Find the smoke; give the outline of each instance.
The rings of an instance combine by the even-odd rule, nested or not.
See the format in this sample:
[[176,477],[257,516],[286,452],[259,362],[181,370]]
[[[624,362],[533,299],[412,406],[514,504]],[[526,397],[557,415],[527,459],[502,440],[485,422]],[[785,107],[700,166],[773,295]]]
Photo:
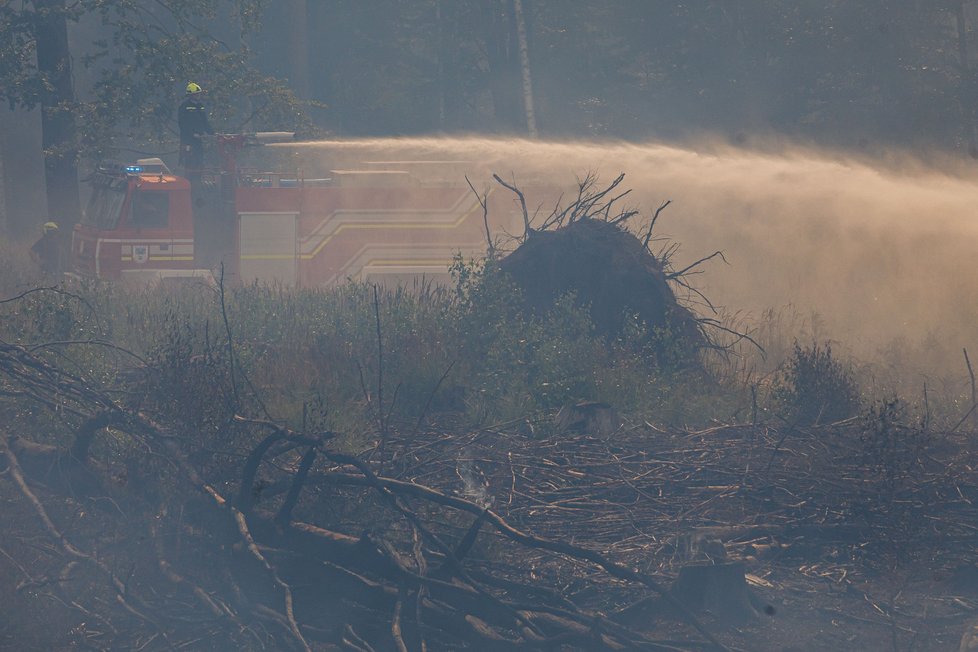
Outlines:
[[488,480],[475,463],[467,455],[458,459],[456,466],[456,473],[462,481],[462,496],[483,508],[490,508],[494,502],[494,498],[488,493]]
[[621,172],[627,174],[623,186],[634,191],[623,201],[649,215],[665,200],[673,201],[657,222],[656,233],[682,244],[673,265],[682,266],[721,249],[730,265],[709,262],[695,284],[716,304],[756,319],[766,310],[792,305],[801,313],[818,315],[822,335],[844,343],[853,350],[868,354],[894,341],[939,340],[960,354],[961,348],[978,344],[978,278],[974,263],[978,245],[978,186],[964,162],[928,161],[903,154],[869,160],[833,152],[786,148],[778,151],[754,151],[716,146],[682,147],[655,143],[587,142],[543,142],[513,139],[471,138],[408,138],[300,143],[301,165],[326,168],[371,161],[426,160],[454,161],[450,173],[461,184],[465,173],[479,187],[488,185],[493,171],[528,188],[541,183],[567,187],[591,171],[608,183]]

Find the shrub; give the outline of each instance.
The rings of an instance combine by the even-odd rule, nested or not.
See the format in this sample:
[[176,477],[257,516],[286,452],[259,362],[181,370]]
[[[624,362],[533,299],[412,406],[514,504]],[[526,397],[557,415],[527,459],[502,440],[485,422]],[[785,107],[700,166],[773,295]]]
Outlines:
[[820,346],[817,342],[806,348],[795,342],[792,355],[782,367],[774,383],[773,395],[791,420],[804,425],[835,422],[855,415],[860,408],[860,392],[850,366],[834,358],[830,343]]
[[889,398],[874,404],[863,417],[860,424],[860,441],[862,452],[861,465],[871,485],[878,488],[879,496],[878,505],[889,506],[919,482],[923,476],[925,455],[932,442],[932,435],[926,428],[923,422],[914,423],[908,418],[906,406],[898,398]]

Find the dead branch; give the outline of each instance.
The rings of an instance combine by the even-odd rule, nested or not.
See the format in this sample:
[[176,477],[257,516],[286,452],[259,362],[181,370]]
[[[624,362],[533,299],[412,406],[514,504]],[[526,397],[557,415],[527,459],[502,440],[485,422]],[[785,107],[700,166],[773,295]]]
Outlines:
[[[422,524],[417,515],[403,506],[398,496],[394,493],[370,470],[368,466],[355,457],[326,451],[324,455],[335,462],[352,465],[361,472],[371,487],[379,491],[389,502],[393,508],[408,520],[411,524],[424,538],[433,543],[438,551],[450,558],[453,551],[433,532]],[[471,578],[459,564],[454,564],[458,577],[468,582],[471,587],[492,603],[496,604],[508,612],[525,626],[535,631],[536,629],[532,622],[524,620],[514,611],[487,593],[475,580]]]
[[497,174],[493,174],[493,178],[501,185],[516,194],[520,202],[524,224],[524,233],[521,239],[529,238],[533,231],[531,227],[530,220],[525,197],[522,191],[514,185],[506,182]]
[[968,354],[967,349],[963,347],[963,352],[970,379],[971,395],[971,400],[972,406],[978,405],[978,390],[976,387],[975,373],[970,361]]
[[218,285],[221,313],[227,339],[228,367],[231,382],[233,403],[233,408],[236,413],[240,404],[236,375],[235,351],[231,327],[227,312],[227,308],[225,284],[225,273],[224,264],[222,260],[220,267],[220,272]]
[[702,264],[716,257],[720,257],[726,264],[727,262],[722,251],[718,251],[694,262],[680,270],[668,273],[666,275],[666,280],[673,280],[688,274],[692,270]]
[[749,334],[741,332],[723,325],[718,320],[707,318],[699,318],[698,322],[703,325],[721,332],[726,333],[735,337],[733,342],[715,346],[719,350],[728,350],[739,342],[745,340],[754,346],[762,355],[766,355],[764,348],[753,338]]
[[465,179],[470,189],[475,196],[481,207],[483,212],[483,220],[487,245],[487,255],[491,260],[495,255],[495,244],[492,238],[488,221],[488,189],[481,194],[475,189],[472,183],[466,174]]
[[82,423],[76,431],[74,444],[70,450],[71,456],[80,462],[84,463],[87,460],[90,447],[94,439],[95,434],[100,430],[110,425],[118,414],[104,410],[97,413]]
[[281,590],[284,596],[285,612],[289,628],[296,639],[306,652],[311,652],[311,648],[302,634],[294,613],[294,600],[291,586],[282,580],[278,572],[268,561],[260,551],[249,530],[244,514],[235,508],[230,507],[240,534],[245,541],[249,552],[265,569],[271,577],[273,581]]
[[11,477],[21,493],[31,505],[49,534],[59,545],[63,551],[71,557],[85,562],[93,566],[107,578],[116,595],[116,599],[124,609],[144,621],[157,625],[152,618],[132,605],[124,582],[104,563],[95,557],[79,549],[58,529],[49,516],[44,506],[30,488],[24,475],[17,457],[9,445],[6,436],[0,434],[0,445],[6,458]]
[[[172,565],[180,559],[158,554],[158,571],[170,582],[185,588],[209,614],[234,624],[233,611],[221,597],[221,590],[235,594],[234,605],[248,604],[247,609],[272,627],[281,627],[300,648],[309,649],[307,639],[328,631],[300,621],[324,609],[301,591],[300,582],[327,575],[360,610],[380,604],[392,614],[390,634],[396,646],[425,648],[427,638],[449,635],[480,650],[493,643],[537,649],[566,644],[591,649],[671,649],[579,606],[546,587],[523,584],[476,569],[470,553],[485,523],[532,555],[542,552],[587,562],[604,575],[661,592],[656,580],[585,547],[532,535],[516,528],[495,511],[423,485],[384,478],[360,458],[339,454],[322,446],[331,433],[312,436],[293,432],[272,421],[235,416],[235,423],[252,434],[265,434],[241,461],[240,482],[233,503],[222,494],[227,478],[212,480],[187,456],[188,444],[194,438],[146,414],[117,405],[106,394],[19,348],[0,348],[0,373],[56,406],[72,405],[79,414],[98,415],[85,421],[74,443],[89,458],[91,438],[105,419],[161,460],[182,480],[173,499],[203,511],[196,525],[204,534],[197,537],[203,546],[209,539],[242,553],[248,569],[255,567],[260,580],[239,587],[232,574],[219,590],[208,590]],[[358,538],[292,519],[297,504],[324,486],[369,487],[410,526],[414,563],[410,563],[389,541],[368,532]],[[278,513],[257,509],[252,492],[261,463],[296,447],[306,447]],[[437,512],[421,510],[441,506],[472,514],[475,518],[455,545],[449,545]],[[372,628],[348,638],[363,649],[377,645],[382,632]],[[256,598],[266,585],[270,579],[271,602],[282,601],[278,611]],[[325,473],[313,474],[312,467],[320,455],[335,467]],[[690,616],[689,622],[721,650],[721,646]],[[290,470],[269,464],[269,472],[289,478]],[[440,442],[416,442],[417,451]],[[429,575],[427,556],[437,570]],[[302,610],[303,600],[310,600],[309,612]]]
[[267,436],[255,447],[246,459],[242,472],[238,495],[235,504],[240,510],[246,513],[250,511],[255,497],[255,478],[262,460],[272,445],[283,439],[282,433],[278,430]]
[[311,445],[301,459],[296,473],[288,493],[281,506],[275,518],[276,522],[283,525],[288,524],[291,520],[293,510],[297,502],[304,483],[315,460],[317,455],[317,448]]
[[662,211],[671,204],[671,200],[667,200],[657,208],[651,220],[643,241],[643,245],[648,251],[649,242],[650,242],[655,225]]
[[[368,476],[364,478],[334,472],[323,475],[323,480],[382,487],[386,491],[418,496],[440,504],[453,507],[477,515],[483,515],[501,533],[513,540],[526,546],[562,554],[596,564],[614,577],[639,583],[658,593],[702,635],[720,650],[727,649],[705,629],[696,617],[680,604],[676,602],[654,578],[612,562],[599,553],[563,542],[551,541],[525,533],[512,526],[490,509],[484,509],[465,499],[449,496],[431,488],[396,480]],[[355,459],[345,455],[326,454],[335,461],[362,467]]]
[[398,652],[408,652],[408,648],[404,640],[401,629],[401,614],[404,601],[407,593],[402,585],[397,601],[396,601],[392,618],[391,633]]

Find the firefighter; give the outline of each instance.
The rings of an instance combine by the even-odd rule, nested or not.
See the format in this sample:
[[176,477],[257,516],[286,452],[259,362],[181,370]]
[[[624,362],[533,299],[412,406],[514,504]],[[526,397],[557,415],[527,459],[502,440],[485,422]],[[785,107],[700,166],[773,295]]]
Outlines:
[[202,88],[194,81],[187,84],[185,97],[178,110],[178,122],[180,133],[180,163],[186,170],[199,171],[203,166],[203,147],[201,136],[214,133],[209,123],[206,110],[201,100]]
[[30,250],[31,259],[41,270],[45,275],[58,276],[62,275],[62,242],[58,224],[54,222],[48,222],[43,225],[43,235],[34,243]]

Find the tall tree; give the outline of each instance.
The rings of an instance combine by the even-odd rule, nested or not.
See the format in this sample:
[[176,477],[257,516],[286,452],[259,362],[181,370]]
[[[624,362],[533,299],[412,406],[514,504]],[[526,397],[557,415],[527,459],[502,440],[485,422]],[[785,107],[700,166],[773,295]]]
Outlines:
[[78,153],[75,118],[76,100],[72,78],[71,60],[68,41],[68,8],[65,0],[34,0],[35,12],[33,18],[38,71],[43,85],[40,97],[42,128],[42,146],[44,150],[46,190],[49,216],[64,224],[73,224],[81,218],[81,211],[78,181]]
[[968,24],[965,0],[957,0],[951,9],[954,14],[957,39],[958,65],[960,73],[960,90],[958,95],[961,105],[963,120],[963,129],[966,134],[969,154],[974,158],[978,158],[978,121],[976,121],[976,111],[978,111],[978,93],[976,93],[976,83],[975,74],[970,60],[968,32]]
[[[300,105],[291,89],[282,81],[257,72],[242,33],[260,28],[261,0],[26,0],[17,4],[0,2],[0,91],[0,98],[14,107],[41,108],[48,214],[59,221],[74,222],[80,215],[78,180],[79,153],[95,159],[110,155],[119,145],[140,149],[175,149],[175,107],[187,81],[198,81],[207,88],[217,123],[226,129],[297,128],[307,126]],[[68,36],[69,26],[83,17],[98,22],[100,37],[80,60],[95,72],[96,81],[85,102],[77,101],[72,81],[72,59]]]
[[[34,0],[16,9],[8,5],[0,7],[0,40],[5,44],[0,55],[0,94],[12,107],[20,106],[30,109],[40,106],[47,204],[47,214],[35,217],[42,222],[51,219],[71,224],[81,216],[78,182],[78,154],[75,115],[77,108],[72,78],[71,58],[68,43],[68,23],[77,19],[83,9],[79,3],[68,4],[65,0]],[[15,224],[14,231],[24,232],[27,225]]]
[[287,7],[289,13],[291,38],[289,42],[290,62],[290,77],[291,87],[299,97],[307,99],[310,97],[309,52],[308,46],[309,26],[308,22],[309,14],[306,0],[290,0]]
[[6,173],[3,148],[2,144],[3,134],[0,132],[0,233],[9,228],[10,217],[8,213]]
[[516,41],[516,23],[510,0],[483,0],[483,23],[485,31],[483,38],[486,45],[486,66],[495,122],[501,129],[519,129],[524,122],[521,118],[519,87],[516,81],[519,77],[518,55]]
[[[302,106],[292,88],[282,80],[258,71],[244,33],[260,30],[261,0],[155,0],[151,2],[127,0],[102,0],[97,4],[106,38],[85,62],[98,70],[98,79],[93,90],[94,98],[86,107],[86,143],[89,153],[99,157],[110,152],[116,143],[156,149],[174,144],[176,107],[187,81],[197,81],[204,89],[217,126],[224,131],[301,129],[309,127]],[[230,11],[239,19],[233,23],[222,19]]]
[[530,67],[527,29],[522,0],[513,0],[513,12],[516,26],[521,75],[522,96],[528,134],[535,139],[538,135],[532,87],[532,79]]

